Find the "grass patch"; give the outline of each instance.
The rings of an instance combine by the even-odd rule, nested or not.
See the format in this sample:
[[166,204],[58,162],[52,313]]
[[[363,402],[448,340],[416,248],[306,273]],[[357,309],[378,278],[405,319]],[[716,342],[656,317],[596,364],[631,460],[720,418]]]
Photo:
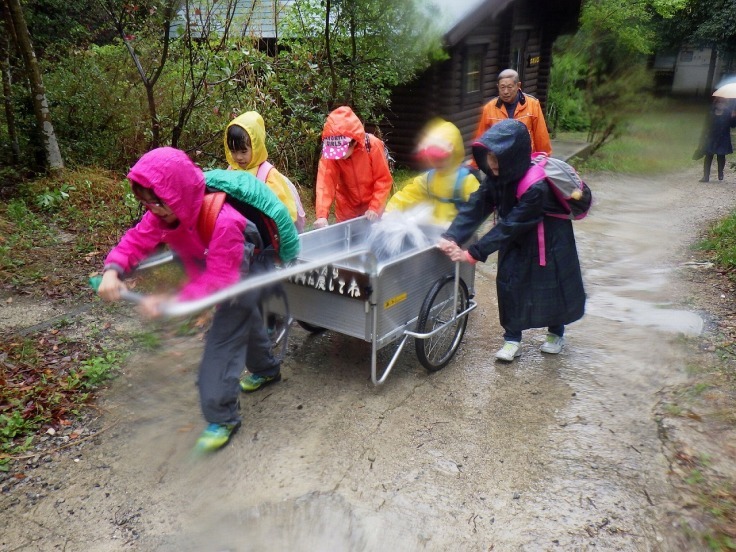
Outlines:
[[140,332],[133,335],[132,338],[136,345],[140,348],[147,351],[152,351],[158,349],[162,343],[161,337],[156,333],[149,331],[144,332]]
[[713,254],[713,260],[722,268],[729,272],[729,275],[733,281],[736,271],[736,211],[730,213],[730,215],[716,223],[708,233],[707,237],[698,243],[696,247],[702,250],[708,251]]
[[591,157],[574,165],[584,171],[606,171],[645,175],[649,174],[668,173],[702,165],[702,161],[692,161],[692,155],[700,139],[700,135],[709,107],[701,101],[691,102],[663,99],[654,101],[653,105],[644,113],[633,116],[627,120],[618,136],[603,146]]
[[710,519],[709,527],[698,535],[712,552],[726,552],[736,550],[736,487],[732,484],[718,483],[714,485],[697,470],[693,470],[687,482],[697,487],[698,504],[702,510]]
[[0,284],[8,284],[23,293],[51,298],[75,298],[87,291],[86,282],[78,276],[98,269],[106,253],[120,238],[123,232],[139,218],[142,212],[130,193],[126,181],[112,173],[90,168],[64,172],[58,177],[50,177],[20,184],[14,191],[14,196],[0,206]]

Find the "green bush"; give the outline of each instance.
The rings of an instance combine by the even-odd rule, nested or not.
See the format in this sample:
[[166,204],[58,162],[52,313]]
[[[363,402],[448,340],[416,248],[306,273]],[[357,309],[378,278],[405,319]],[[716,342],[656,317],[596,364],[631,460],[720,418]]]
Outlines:
[[552,132],[564,132],[587,131],[590,127],[589,109],[586,105],[584,91],[586,71],[586,61],[583,56],[575,52],[560,51],[555,53],[550,78],[550,84],[547,103],[547,119]]
[[55,129],[65,162],[71,166],[94,165],[110,168],[122,168],[139,154],[145,141],[146,117],[145,93],[132,64],[124,50],[118,45],[92,46],[88,49],[75,52],[48,67],[44,77]]
[[126,357],[125,354],[115,351],[109,351],[99,356],[92,357],[81,361],[79,369],[70,371],[66,381],[66,385],[70,390],[79,388],[89,390],[94,389],[113,377]]

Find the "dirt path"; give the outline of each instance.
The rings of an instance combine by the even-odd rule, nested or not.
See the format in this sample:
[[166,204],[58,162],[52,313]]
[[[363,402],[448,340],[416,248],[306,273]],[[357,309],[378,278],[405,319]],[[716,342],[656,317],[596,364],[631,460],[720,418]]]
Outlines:
[[282,383],[241,399],[245,424],[228,448],[202,461],[189,452],[202,426],[193,380],[202,346],[198,338],[178,338],[156,355],[135,355],[104,401],[100,435],[82,445],[40,458],[27,479],[0,494],[0,551],[22,550],[111,551],[123,550],[200,551],[406,551],[687,550],[671,524],[679,506],[667,479],[668,466],[654,414],[660,390],[684,381],[688,340],[681,337],[700,333],[704,319],[684,309],[691,293],[675,273],[688,258],[686,247],[706,221],[725,215],[736,203],[736,182],[698,184],[695,171],[656,180],[602,174],[589,178],[598,202],[590,219],[575,225],[589,300],[586,318],[568,328],[569,345],[560,357],[544,357],[538,352],[542,331],[526,332],[523,356],[513,364],[494,364],[490,355],[500,344],[492,264],[483,267],[475,279],[480,307],[472,316],[463,345],[451,365],[429,376],[409,350],[381,388],[369,381],[369,344],[333,333],[311,336],[295,328]]

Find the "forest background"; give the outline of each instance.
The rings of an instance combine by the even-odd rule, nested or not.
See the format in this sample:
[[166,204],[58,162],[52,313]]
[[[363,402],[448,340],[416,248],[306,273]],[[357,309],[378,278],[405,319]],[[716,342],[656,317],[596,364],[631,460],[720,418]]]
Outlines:
[[[94,167],[123,173],[144,151],[165,144],[185,150],[205,168],[223,165],[221,133],[233,116],[252,109],[261,113],[267,123],[269,147],[273,163],[307,191],[313,186],[320,145],[319,137],[326,113],[338,105],[350,104],[371,127],[381,128],[392,88],[408,81],[444,54],[438,14],[451,7],[415,0],[298,0],[286,6],[272,1],[277,40],[267,48],[247,31],[252,11],[242,9],[235,0],[216,0],[208,10],[200,8],[207,3],[184,0],[83,0],[71,4],[56,0],[1,0],[3,37],[0,43],[4,107],[0,127],[0,186],[15,188],[27,179],[63,168]],[[547,115],[553,133],[571,131],[586,132],[594,150],[624,130],[626,118],[646,110],[653,91],[653,72],[648,68],[654,52],[689,44],[716,48],[723,60],[733,59],[736,7],[726,0],[586,0],[576,35],[561,37],[555,46]]]

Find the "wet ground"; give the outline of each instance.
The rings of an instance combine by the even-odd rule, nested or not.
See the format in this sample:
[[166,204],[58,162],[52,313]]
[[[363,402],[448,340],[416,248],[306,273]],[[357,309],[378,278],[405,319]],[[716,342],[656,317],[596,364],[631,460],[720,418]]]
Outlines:
[[600,174],[588,179],[598,202],[589,218],[575,225],[588,296],[587,316],[567,329],[568,345],[559,357],[540,354],[543,331],[525,332],[523,355],[511,364],[495,363],[491,355],[501,344],[496,308],[493,264],[480,265],[475,284],[480,306],[471,316],[465,339],[453,362],[438,373],[428,375],[408,349],[383,386],[370,383],[370,344],[331,332],[312,336],[294,327],[283,382],[242,398],[245,425],[226,449],[206,459],[192,457],[191,448],[202,426],[194,380],[202,344],[197,338],[178,338],[156,355],[135,355],[103,404],[102,432],[84,448],[55,456],[36,470],[35,483],[0,497],[0,550],[187,551],[538,551],[557,550],[684,551],[672,524],[674,504],[654,412],[659,390],[684,380],[686,337],[700,333],[705,320],[687,309],[688,293],[675,276],[688,259],[687,247],[704,223],[726,213],[736,202],[736,180],[700,185],[694,172],[652,180]]

